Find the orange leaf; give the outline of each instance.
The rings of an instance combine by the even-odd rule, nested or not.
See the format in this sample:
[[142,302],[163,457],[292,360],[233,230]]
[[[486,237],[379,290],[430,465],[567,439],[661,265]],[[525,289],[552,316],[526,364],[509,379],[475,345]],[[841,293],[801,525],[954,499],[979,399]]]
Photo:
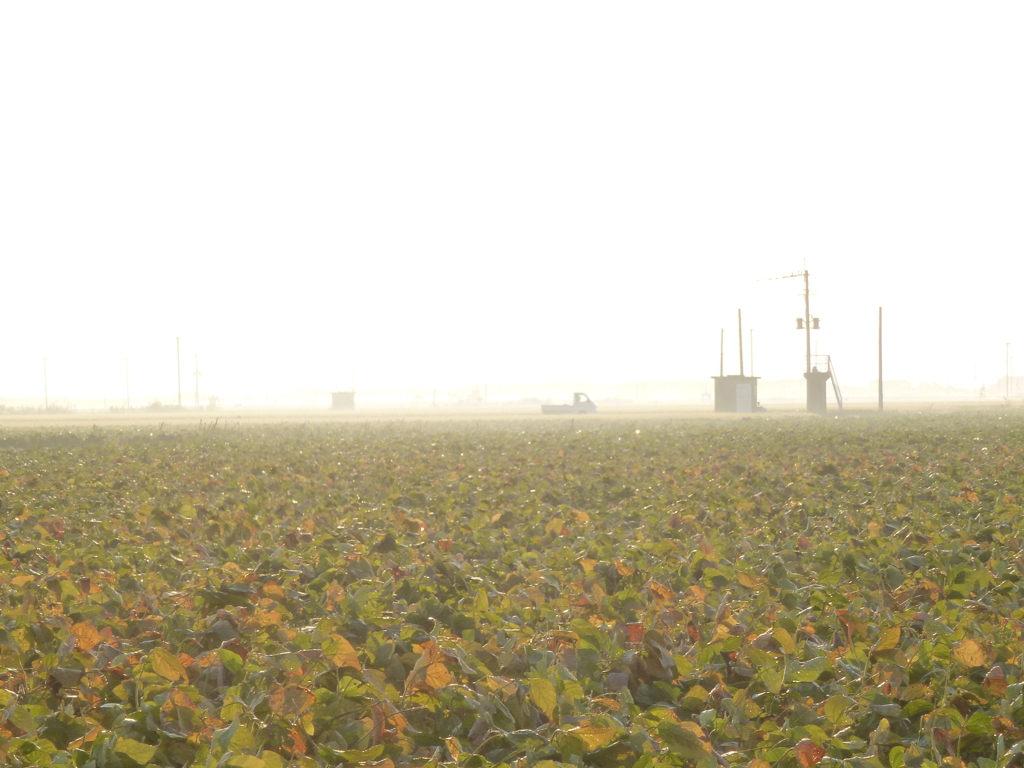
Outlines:
[[1005,692],[1007,685],[1005,674],[1000,666],[994,665],[986,675],[983,682],[984,687],[991,693],[997,695],[1001,695]]
[[826,754],[826,750],[822,747],[809,739],[804,738],[793,748],[801,768],[810,768],[819,763]]
[[449,551],[453,543],[454,542],[450,539],[445,538],[438,541],[438,547],[443,551]]
[[181,707],[193,711],[197,709],[197,705],[190,696],[179,688],[173,688],[169,693],[163,708],[168,711],[176,707]]
[[294,684],[290,684],[276,690],[269,698],[268,704],[272,712],[280,717],[289,718],[295,718],[315,703],[317,697],[307,688]]
[[80,622],[72,625],[71,630],[76,639],[76,645],[79,650],[86,651],[90,650],[100,643],[103,639],[96,627],[88,622]]
[[617,559],[613,561],[618,573],[623,576],[630,576],[636,572],[636,568],[625,565],[621,559]]
[[812,544],[809,538],[805,535],[801,535],[797,541],[799,548],[806,551],[812,547]]
[[668,600],[677,598],[675,592],[656,581],[652,580],[649,585],[650,592],[659,600]]
[[643,640],[645,632],[645,626],[641,623],[631,623],[626,625],[627,632],[632,643],[639,643]]
[[290,736],[292,741],[291,748],[293,755],[296,753],[306,755],[307,749],[304,733],[299,728],[293,727],[290,732]]
[[705,602],[706,598],[706,591],[701,587],[697,585],[692,585],[685,590],[683,603],[690,604]]

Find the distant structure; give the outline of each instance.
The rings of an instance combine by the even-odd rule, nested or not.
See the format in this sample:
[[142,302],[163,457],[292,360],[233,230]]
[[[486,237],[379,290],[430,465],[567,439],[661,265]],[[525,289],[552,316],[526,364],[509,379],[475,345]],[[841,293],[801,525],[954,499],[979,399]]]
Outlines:
[[354,401],[355,393],[353,389],[352,391],[342,391],[332,392],[332,410],[354,410]]
[[[796,317],[796,329],[805,332],[806,360],[804,376],[806,383],[807,411],[823,415],[827,414],[827,383],[831,381],[838,409],[843,411],[843,399],[831,358],[827,355],[817,355],[813,357],[820,360],[819,364],[812,363],[811,344],[811,331],[820,329],[820,318],[811,316],[809,300],[810,293],[809,284],[809,270],[805,270],[776,278],[767,278],[772,280],[802,277],[804,282],[804,317]],[[879,379],[881,388],[881,369]],[[881,309],[879,317],[881,323]]]
[[721,333],[720,352],[720,375],[712,377],[715,383],[715,392],[714,399],[716,412],[728,412],[751,413],[758,409],[757,385],[758,377],[744,375],[742,320],[741,310],[738,310],[739,338],[739,355],[740,371],[739,375],[724,375],[724,328]]

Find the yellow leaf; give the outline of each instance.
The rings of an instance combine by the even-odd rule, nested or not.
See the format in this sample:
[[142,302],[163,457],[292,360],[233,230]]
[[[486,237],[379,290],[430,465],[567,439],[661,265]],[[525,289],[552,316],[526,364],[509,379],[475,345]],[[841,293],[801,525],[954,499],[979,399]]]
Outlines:
[[35,576],[30,574],[20,574],[12,579],[12,583],[16,586],[22,586],[35,580]]
[[451,683],[452,677],[446,665],[441,662],[434,662],[427,667],[424,679],[425,684],[432,690],[445,686]]
[[96,628],[90,622],[80,622],[72,625],[71,630],[76,639],[76,645],[78,650],[89,651],[102,641],[102,637]]
[[573,510],[572,514],[574,518],[577,523],[585,523],[590,521],[590,517],[587,513],[580,510]]
[[747,768],[771,768],[771,764],[768,762],[760,758],[755,758],[749,762]]
[[578,561],[580,565],[586,573],[592,572],[597,563],[597,561],[591,558],[583,558]]
[[899,626],[887,628],[880,633],[879,637],[874,649],[876,651],[884,651],[894,649],[898,647],[901,636],[901,630]]
[[173,682],[177,680],[184,682],[188,681],[187,673],[178,658],[165,649],[157,647],[152,651],[150,658],[151,664],[155,673]]
[[749,589],[757,589],[763,586],[763,581],[750,575],[750,574],[741,571],[737,573],[737,580],[740,584],[742,586]]
[[358,670],[362,669],[356,650],[346,638],[338,634],[331,633],[330,639],[323,644],[323,650],[333,664],[337,667],[351,667]]
[[529,695],[534,704],[551,720],[557,707],[557,695],[555,687],[549,680],[542,678],[530,679]]
[[975,640],[968,638],[959,643],[953,652],[954,658],[966,667],[975,667],[982,666],[987,663],[987,654],[980,644]]
[[555,535],[559,535],[564,525],[564,521],[560,518],[556,517],[551,519],[545,527],[545,531]]
[[792,635],[782,627],[777,626],[772,629],[772,636],[778,643],[783,652],[787,654],[794,654],[797,650],[795,641]]
[[607,745],[616,738],[617,730],[614,728],[603,728],[592,726],[583,726],[569,730],[569,732],[579,737],[583,742],[588,751],[592,751]]
[[458,761],[462,753],[461,745],[456,737],[452,736],[445,739],[445,742],[449,752],[453,760]]

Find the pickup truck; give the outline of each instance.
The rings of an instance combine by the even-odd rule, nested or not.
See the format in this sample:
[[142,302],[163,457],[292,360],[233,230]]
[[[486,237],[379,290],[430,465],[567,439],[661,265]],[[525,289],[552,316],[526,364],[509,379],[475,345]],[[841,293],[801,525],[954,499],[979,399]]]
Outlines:
[[595,413],[597,409],[596,405],[585,393],[579,392],[573,393],[573,402],[571,405],[545,404],[541,406],[542,413],[547,414],[580,414]]

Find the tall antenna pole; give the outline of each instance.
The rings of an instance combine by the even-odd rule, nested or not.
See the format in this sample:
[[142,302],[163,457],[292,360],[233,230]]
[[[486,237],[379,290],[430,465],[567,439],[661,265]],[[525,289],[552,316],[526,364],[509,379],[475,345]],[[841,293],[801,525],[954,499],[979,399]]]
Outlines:
[[879,307],[879,412],[881,415],[883,406],[882,391],[882,307]]
[[720,377],[724,377],[724,327],[720,334]]
[[744,376],[743,346],[742,325],[742,318],[741,309],[738,309],[738,331],[739,353],[740,376]]
[[804,292],[805,308],[805,321],[804,321],[806,336],[806,373],[811,373],[811,317],[809,307],[809,272],[806,268],[803,273],[805,288]]
[[47,369],[47,357],[43,357],[44,388],[44,406],[45,410],[48,410],[48,392]]
[[195,354],[195,370],[194,374],[195,378],[195,407],[199,408],[200,404],[199,391],[199,379],[200,373],[198,367],[198,354]]
[[182,406],[181,374],[180,342],[180,337],[176,336],[177,362],[177,374],[178,396],[178,408],[180,409]]

